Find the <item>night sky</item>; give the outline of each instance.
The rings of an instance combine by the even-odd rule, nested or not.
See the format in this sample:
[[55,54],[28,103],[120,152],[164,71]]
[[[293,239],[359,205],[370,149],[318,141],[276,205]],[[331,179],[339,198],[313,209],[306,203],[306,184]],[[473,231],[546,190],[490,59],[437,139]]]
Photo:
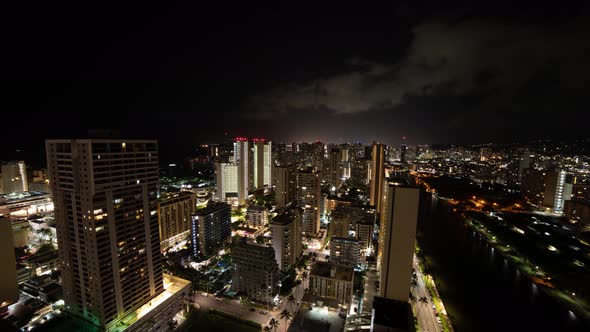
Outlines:
[[194,7],[158,7],[122,5],[112,7],[63,5],[56,2],[3,10],[6,37],[2,44],[0,80],[3,86],[0,160],[17,158],[16,149],[26,156],[40,156],[46,137],[83,137],[89,128],[119,129],[124,137],[159,138],[163,157],[170,159],[187,155],[195,144],[215,142],[234,136],[266,137],[276,141],[379,141],[397,145],[405,135],[409,144],[510,142],[541,138],[570,139],[588,137],[588,94],[590,67],[590,11],[586,7],[558,1],[544,7],[540,1],[508,7],[492,1],[488,7],[468,7],[441,2],[414,2],[383,7],[330,7],[265,8],[237,7],[228,2],[216,7],[198,5]]

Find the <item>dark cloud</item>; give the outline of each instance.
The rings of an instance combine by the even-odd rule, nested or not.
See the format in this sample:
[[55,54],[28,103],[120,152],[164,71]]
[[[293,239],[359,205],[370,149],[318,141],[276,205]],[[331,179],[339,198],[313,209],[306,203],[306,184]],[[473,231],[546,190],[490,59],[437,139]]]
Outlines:
[[334,115],[345,115],[379,111],[388,109],[394,112],[411,97],[448,96],[477,96],[478,103],[448,112],[448,123],[451,129],[463,127],[495,114],[512,111],[520,112],[520,117],[563,104],[565,100],[585,95],[587,77],[590,67],[587,60],[590,53],[586,34],[590,29],[585,17],[556,25],[523,25],[483,19],[452,22],[439,21],[420,24],[413,29],[413,40],[405,55],[401,60],[390,63],[380,63],[359,59],[349,61],[347,69],[342,74],[318,78],[305,83],[279,87],[251,99],[249,104],[259,110],[255,114],[261,117],[270,117],[302,110],[327,111]]

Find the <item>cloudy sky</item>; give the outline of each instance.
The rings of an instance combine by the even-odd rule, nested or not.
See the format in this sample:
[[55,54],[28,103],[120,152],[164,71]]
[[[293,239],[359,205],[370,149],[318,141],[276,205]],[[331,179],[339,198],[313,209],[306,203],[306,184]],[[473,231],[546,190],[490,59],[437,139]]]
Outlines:
[[32,8],[18,8],[8,12],[10,34],[2,56],[3,110],[3,156],[16,149],[39,152],[44,138],[82,136],[89,128],[117,128],[126,136],[158,137],[170,156],[183,154],[197,143],[218,141],[233,136],[265,136],[277,141],[380,141],[398,145],[403,135],[409,143],[467,143],[523,141],[538,138],[574,138],[587,136],[586,118],[590,68],[589,9],[569,4],[502,6],[496,3],[487,7],[455,6],[440,2],[394,5],[382,8],[320,8],[315,5],[301,8],[173,7],[76,7],[54,4]]

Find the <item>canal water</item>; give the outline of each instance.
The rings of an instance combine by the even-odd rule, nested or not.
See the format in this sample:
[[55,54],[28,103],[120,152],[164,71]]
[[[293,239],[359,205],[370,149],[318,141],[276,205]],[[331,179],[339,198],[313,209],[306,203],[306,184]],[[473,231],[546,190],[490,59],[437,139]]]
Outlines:
[[425,209],[418,226],[418,239],[429,261],[438,289],[454,327],[457,332],[470,331],[590,331],[590,322],[578,318],[566,308],[544,293],[525,276],[515,269],[499,254],[475,233],[468,228],[458,217],[450,213],[445,202],[433,196],[428,203],[429,208]]

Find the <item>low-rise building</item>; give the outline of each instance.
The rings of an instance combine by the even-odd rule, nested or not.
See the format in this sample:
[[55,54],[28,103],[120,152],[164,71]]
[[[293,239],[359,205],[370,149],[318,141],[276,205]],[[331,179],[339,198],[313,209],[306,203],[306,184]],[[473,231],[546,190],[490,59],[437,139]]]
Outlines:
[[352,299],[354,271],[352,267],[348,267],[319,261],[314,264],[310,274],[310,280],[309,287],[311,295],[319,296],[324,298],[337,300],[340,305],[348,305]]
[[249,227],[259,228],[268,225],[268,210],[265,206],[252,205],[247,208],[246,217],[247,222]]
[[354,267],[360,264],[360,243],[357,239],[353,238],[338,237],[334,237],[330,242],[330,254],[329,259],[330,263]]

